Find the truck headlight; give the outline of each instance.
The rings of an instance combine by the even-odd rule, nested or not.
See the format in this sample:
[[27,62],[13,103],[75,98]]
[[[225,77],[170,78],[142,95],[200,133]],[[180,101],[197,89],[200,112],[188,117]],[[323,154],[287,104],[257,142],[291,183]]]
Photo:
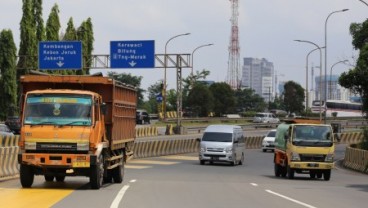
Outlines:
[[36,150],[36,143],[34,142],[25,142],[25,149],[28,150]]
[[77,146],[77,150],[80,151],[88,151],[89,149],[89,143],[78,143]]
[[232,147],[227,147],[226,149],[225,147],[225,152],[228,153],[232,153],[233,151]]
[[298,153],[292,152],[291,155],[291,161],[300,161],[300,157]]
[[334,154],[327,154],[325,160],[325,162],[333,162]]

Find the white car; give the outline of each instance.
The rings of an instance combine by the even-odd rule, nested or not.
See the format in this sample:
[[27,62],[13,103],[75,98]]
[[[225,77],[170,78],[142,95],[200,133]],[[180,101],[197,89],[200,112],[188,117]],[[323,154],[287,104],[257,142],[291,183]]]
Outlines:
[[254,116],[253,121],[255,123],[278,123],[280,122],[279,118],[278,118],[272,113],[258,113]]
[[0,124],[0,135],[9,136],[10,136],[14,135],[12,131],[10,130],[8,126],[4,124]]
[[262,142],[262,151],[265,152],[268,150],[274,151],[275,145],[275,139],[276,133],[276,129],[271,129],[273,130],[270,130],[264,138]]

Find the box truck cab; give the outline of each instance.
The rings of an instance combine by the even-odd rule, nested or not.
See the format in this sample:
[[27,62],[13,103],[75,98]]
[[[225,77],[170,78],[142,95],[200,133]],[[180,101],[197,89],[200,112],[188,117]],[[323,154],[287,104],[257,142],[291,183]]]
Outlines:
[[240,164],[241,166],[244,162],[245,150],[245,140],[243,131],[240,126],[230,125],[211,125],[206,128],[202,137],[200,141],[200,147],[199,160],[201,165],[204,165],[207,160],[212,164],[214,162],[230,162],[230,164],[235,165]]

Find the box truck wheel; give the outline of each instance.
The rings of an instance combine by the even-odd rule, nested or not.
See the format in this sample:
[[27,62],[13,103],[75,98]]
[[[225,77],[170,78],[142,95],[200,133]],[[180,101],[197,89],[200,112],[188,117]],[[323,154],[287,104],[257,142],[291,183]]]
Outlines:
[[34,179],[34,173],[31,166],[23,164],[21,164],[20,169],[20,176],[21,184],[23,188],[28,188],[32,186]]
[[121,165],[116,167],[112,170],[112,176],[115,184],[116,183],[122,183],[124,175],[124,160]]
[[65,176],[57,176],[55,177],[57,182],[64,182],[65,178]]
[[287,166],[287,175],[289,179],[293,179],[294,177],[295,170],[289,166]]
[[325,170],[323,174],[323,175],[325,181],[329,181],[331,176],[331,170]]
[[45,181],[50,182],[52,182],[54,180],[54,176],[50,175],[44,175]]
[[101,154],[98,159],[98,163],[97,161],[96,165],[92,165],[90,168],[90,184],[92,189],[98,189],[102,186],[103,178],[103,171],[104,173],[103,164],[103,158],[102,154]]

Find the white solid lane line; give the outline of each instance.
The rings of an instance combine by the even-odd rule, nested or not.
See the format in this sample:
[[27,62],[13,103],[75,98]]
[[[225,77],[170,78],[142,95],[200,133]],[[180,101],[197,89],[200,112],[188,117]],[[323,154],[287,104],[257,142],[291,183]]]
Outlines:
[[129,187],[129,185],[125,185],[119,192],[113,201],[110,207],[111,208],[118,208],[121,201],[125,193]]
[[304,206],[310,208],[317,208],[313,206],[299,201],[286,196],[280,194],[272,191],[270,190],[264,190],[267,192],[280,197],[293,202]]

